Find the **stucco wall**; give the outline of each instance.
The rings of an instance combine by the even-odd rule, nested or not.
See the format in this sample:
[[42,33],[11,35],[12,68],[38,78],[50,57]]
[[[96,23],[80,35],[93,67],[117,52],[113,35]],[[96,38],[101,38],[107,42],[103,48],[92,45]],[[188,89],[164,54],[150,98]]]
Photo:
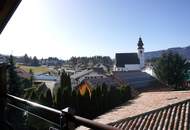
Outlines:
[[125,65],[125,71],[131,71],[136,70],[140,70],[140,64],[130,64],[132,65],[129,64],[127,65]]
[[126,67],[115,67],[115,69],[113,70],[118,71],[129,71],[140,70],[140,64],[133,64],[129,65],[130,64],[126,65],[124,66]]

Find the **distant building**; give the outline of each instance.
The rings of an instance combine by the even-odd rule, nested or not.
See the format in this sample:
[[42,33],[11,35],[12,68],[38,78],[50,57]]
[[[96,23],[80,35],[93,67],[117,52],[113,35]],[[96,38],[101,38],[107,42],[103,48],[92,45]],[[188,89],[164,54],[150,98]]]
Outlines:
[[55,76],[51,75],[47,73],[42,73],[44,74],[35,74],[33,75],[35,80],[39,80],[52,81],[56,81],[58,78]]
[[24,70],[20,68],[16,68],[16,71],[19,77],[26,79],[30,79],[32,75]]
[[7,58],[5,56],[1,55],[0,56],[0,63],[6,63],[7,62]]
[[126,84],[136,89],[140,90],[148,88],[157,87],[163,86],[158,80],[149,74],[145,72],[139,71],[115,71],[114,73],[113,71],[113,76],[115,79],[123,84]]
[[75,70],[70,69],[66,69],[65,72],[69,75],[71,75],[75,74]]
[[104,84],[108,85],[105,87],[117,87],[121,85],[125,85],[123,84],[117,80],[112,76],[108,76],[103,78],[98,78],[94,79],[96,78],[83,80],[86,82],[92,87],[102,86]]
[[104,70],[102,71],[108,72],[109,72],[109,71],[111,67],[107,65],[100,63],[102,64],[97,64],[92,68],[99,68]]
[[143,45],[144,45],[140,36],[138,43],[137,42],[138,47],[137,50],[138,48],[138,53],[116,53],[116,63],[114,67],[114,71],[132,71],[141,70],[143,69],[145,65],[144,64],[144,50]]
[[34,84],[38,85],[43,83],[44,85],[45,83],[46,87],[50,89],[52,94],[53,94],[53,90],[57,82],[58,84],[59,80],[59,77],[57,77],[53,75],[51,75],[47,73],[44,73],[40,74],[35,74],[33,75],[34,79]]
[[104,74],[104,73],[103,69],[99,68],[94,68],[90,69],[86,69],[80,72],[76,72],[76,73],[70,76],[72,85],[72,87],[75,87],[79,85],[83,80],[88,79],[99,79],[99,78],[101,79],[106,77]]

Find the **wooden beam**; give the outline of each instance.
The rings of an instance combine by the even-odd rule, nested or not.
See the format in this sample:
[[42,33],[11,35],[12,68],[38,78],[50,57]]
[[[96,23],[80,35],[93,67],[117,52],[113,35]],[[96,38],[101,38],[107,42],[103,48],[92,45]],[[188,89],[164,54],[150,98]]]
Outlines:
[[6,98],[7,88],[6,90],[7,83],[7,79],[6,81],[7,77],[7,72],[6,74],[7,70],[7,65],[5,64],[0,64],[0,120],[1,122],[4,121],[4,110],[6,103]]
[[0,0],[0,35],[7,24],[11,17],[14,13],[19,4],[20,4],[21,0]]

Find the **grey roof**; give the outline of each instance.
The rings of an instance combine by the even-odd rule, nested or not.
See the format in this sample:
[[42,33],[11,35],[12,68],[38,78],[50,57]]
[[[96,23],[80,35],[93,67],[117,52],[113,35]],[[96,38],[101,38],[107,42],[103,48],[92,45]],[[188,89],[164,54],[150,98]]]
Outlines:
[[189,130],[190,128],[190,99],[177,103],[164,107],[148,112],[132,117],[129,117],[115,122],[108,124],[123,130],[142,130],[140,129],[147,130]]
[[113,72],[113,74],[114,78],[118,79],[120,81],[125,84],[127,84],[136,89],[141,90],[148,88],[155,87],[163,86],[162,85],[158,80],[147,73],[146,72],[136,71],[120,72],[122,71],[117,71]]
[[94,87],[96,87],[98,85],[102,85],[104,83],[109,86],[112,87],[110,86],[114,87],[112,86],[116,87],[120,85],[119,84],[116,80],[111,77],[107,77],[103,78],[98,78],[94,79],[96,78],[89,79],[85,79],[85,81],[86,81],[92,85]]
[[39,75],[34,75],[34,79],[37,80],[41,80],[52,81],[56,81],[57,79],[57,77],[49,75],[41,74]]
[[71,76],[72,79],[76,79],[88,74],[94,71],[91,69],[86,69],[80,72],[78,72],[72,75]]
[[99,74],[104,74],[104,70],[101,68],[93,68],[89,69],[86,69],[80,72],[74,73],[76,74],[71,75],[71,78],[74,79],[80,78],[84,76],[93,72],[95,72]]
[[137,53],[116,53],[116,67],[125,67],[125,64],[140,64],[140,63]]

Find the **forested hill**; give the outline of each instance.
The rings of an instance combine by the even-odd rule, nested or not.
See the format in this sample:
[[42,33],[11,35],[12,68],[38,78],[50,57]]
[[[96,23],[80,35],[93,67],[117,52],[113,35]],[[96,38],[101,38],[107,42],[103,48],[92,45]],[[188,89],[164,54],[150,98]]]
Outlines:
[[162,56],[160,55],[164,52],[171,51],[176,52],[183,56],[185,58],[189,60],[190,60],[190,46],[185,47],[181,48],[183,47],[170,48],[165,50],[154,51],[150,52],[145,52],[145,59],[148,60],[153,59],[151,58],[156,58],[160,56]]
[[[112,59],[108,56],[94,56],[92,57],[72,57],[68,60],[65,62],[72,65],[78,65],[80,64],[88,66],[89,64],[93,65],[98,64],[102,64],[112,66],[114,63],[113,59]],[[157,58],[160,57],[163,52],[170,51],[176,52],[183,56],[185,58],[189,60],[190,60],[190,46],[186,46],[188,47],[179,47],[171,48],[164,50],[153,51],[149,52],[145,52],[145,60],[149,60],[153,58]],[[49,58],[47,59],[40,59],[39,62],[41,64],[48,64],[53,65],[59,63],[59,64],[63,64],[64,62],[63,60],[60,60],[56,58]],[[26,55],[21,57],[16,57],[16,61],[19,62],[24,63],[25,60],[23,59],[33,59]],[[0,54],[0,62],[5,62],[9,56],[4,55]],[[35,59],[35,58],[36,57],[32,58]],[[26,62],[29,63],[31,62]]]
[[80,64],[86,65],[93,64],[91,65],[100,64],[109,65],[113,65],[113,60],[108,56],[95,56],[91,57],[72,57],[66,62],[69,63],[73,65]]

